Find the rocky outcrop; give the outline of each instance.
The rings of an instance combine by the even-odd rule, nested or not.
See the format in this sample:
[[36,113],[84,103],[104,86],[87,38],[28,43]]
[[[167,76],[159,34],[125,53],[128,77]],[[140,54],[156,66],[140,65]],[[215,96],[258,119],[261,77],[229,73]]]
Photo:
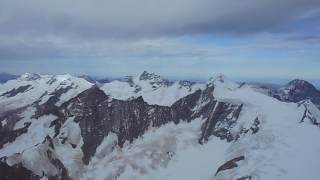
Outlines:
[[12,142],[19,136],[23,134],[28,132],[28,127],[32,124],[30,123],[29,122],[24,124],[24,127],[18,129],[12,130],[10,130],[6,128],[0,128],[0,149],[2,148],[4,144],[11,142]]
[[258,132],[259,131],[261,122],[260,121],[258,117],[256,117],[253,123],[250,128],[242,128],[239,134],[237,135],[235,140],[238,140],[236,139],[240,138],[241,135],[249,133],[254,134]]
[[142,71],[144,72],[139,76],[139,80],[142,81],[150,81],[150,84],[153,85],[154,88],[156,88],[160,86],[167,86],[173,83],[171,83],[171,82],[165,79],[161,78],[162,77],[154,73],[150,73],[146,71]]
[[31,124],[32,123],[28,122],[24,123],[24,127],[18,128],[19,129],[14,129],[15,123],[24,118],[19,115],[28,107],[23,107],[17,109],[8,111],[1,114],[0,115],[0,149],[2,148],[4,144],[11,142],[12,142],[19,136],[23,134],[28,132],[28,129]]
[[245,159],[245,157],[244,156],[240,156],[238,157],[237,157],[226,162],[218,168],[218,169],[215,174],[215,177],[219,172],[224,171],[230,169],[232,169],[236,167],[238,167],[237,161],[238,162]]
[[320,118],[319,113],[320,115],[320,110],[309,100],[305,100],[307,101],[302,101],[298,103],[298,107],[303,106],[305,108],[304,112],[300,121],[300,123],[307,121],[311,122],[311,124],[318,126],[320,126]]
[[242,105],[232,105],[227,103],[221,102],[216,101],[213,108],[208,116],[206,121],[202,126],[202,134],[200,139],[199,140],[200,144],[206,142],[211,135],[214,135],[222,139],[226,139],[229,142],[235,139],[236,136],[231,133],[231,131],[230,131],[235,124],[239,116],[241,111]]
[[252,178],[252,176],[244,176],[240,178],[235,179],[238,180],[251,180]]
[[239,117],[242,106],[241,104],[235,105],[223,102],[220,102],[214,99],[213,94],[214,86],[209,86],[204,90],[199,90],[181,99],[174,103],[172,107],[174,112],[176,124],[180,120],[190,121],[193,119],[200,117],[206,119],[205,123],[203,124],[201,129],[202,131],[201,137],[199,139],[199,143],[204,144],[212,134],[228,141],[232,141],[235,137],[231,134],[230,130],[233,126],[238,118]]
[[22,93],[28,90],[31,86],[32,85],[24,85],[26,86],[21,86],[17,88],[15,88],[0,95],[0,96],[11,97],[15,96],[20,93]]

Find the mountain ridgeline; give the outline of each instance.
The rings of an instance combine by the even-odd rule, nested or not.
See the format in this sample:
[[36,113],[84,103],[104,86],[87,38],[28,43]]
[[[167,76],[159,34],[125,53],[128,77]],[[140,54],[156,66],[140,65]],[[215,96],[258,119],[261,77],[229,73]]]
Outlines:
[[[201,85],[188,81],[170,82],[153,73],[143,72],[139,77],[128,77],[126,81],[114,81],[103,84],[92,81],[88,82],[85,78],[67,75],[63,76],[46,76],[34,74],[26,74],[15,80],[11,80],[0,86],[0,105],[7,106],[0,111],[0,179],[39,179],[43,178],[54,179],[78,179],[81,175],[81,168],[85,168],[93,162],[93,158],[98,158],[102,148],[106,143],[108,138],[116,137],[109,150],[105,152],[106,156],[117,149],[121,149],[141,138],[150,130],[159,128],[171,123],[179,127],[180,123],[188,123],[201,120],[200,132],[196,135],[199,146],[205,146],[212,136],[228,143],[237,142],[241,137],[259,133],[263,119],[259,114],[250,116],[246,126],[239,121],[244,107],[243,101],[232,101],[227,98],[215,98],[216,87],[218,95],[222,86],[227,91],[233,91],[244,87],[221,77]],[[281,101],[298,103],[308,99],[316,106],[320,107],[320,92],[308,82],[300,80],[294,80],[287,85],[277,90],[270,90],[268,95]],[[301,121],[311,120],[317,126],[318,117],[314,109],[310,109],[310,104],[304,104],[305,109],[305,115]],[[236,163],[231,160],[216,169],[215,176],[225,169],[237,167]],[[71,162],[65,159],[71,158],[63,151],[69,151],[72,157],[79,159]],[[120,170],[117,175],[105,179],[116,179],[121,175]],[[251,179],[250,174],[246,174],[240,178]],[[161,99],[158,104],[154,102],[159,95]],[[236,161],[242,161],[247,157],[241,156]],[[172,156],[175,152],[167,151],[168,156]],[[169,98],[165,100],[167,93]],[[228,163],[233,165],[229,168]]]

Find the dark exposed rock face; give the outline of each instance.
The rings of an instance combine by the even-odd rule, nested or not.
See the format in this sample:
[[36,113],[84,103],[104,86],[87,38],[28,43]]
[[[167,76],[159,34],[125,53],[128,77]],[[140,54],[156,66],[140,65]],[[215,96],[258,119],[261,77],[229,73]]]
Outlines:
[[136,138],[140,136],[150,127],[158,127],[172,120],[172,111],[170,107],[154,105],[149,105],[140,97],[136,99],[126,101],[122,100],[111,99],[102,91],[98,87],[94,87],[85,91],[65,104],[63,109],[66,117],[75,117],[74,121],[79,123],[84,143],[82,147],[84,154],[84,162],[88,163],[91,156],[95,153],[96,147],[100,144],[104,137],[108,135],[109,131],[118,135],[118,145],[121,147],[124,143],[127,140],[131,142]]
[[238,180],[251,180],[253,178],[250,176],[244,176],[240,178],[235,179]]
[[7,165],[6,160],[6,158],[1,158],[0,161],[0,179],[3,180],[39,180],[40,178],[40,177],[36,175],[31,171],[23,167],[21,163],[11,166]]
[[12,142],[19,136],[23,134],[28,132],[28,127],[32,124],[30,123],[25,123],[23,128],[20,128],[15,130],[11,130],[4,128],[0,128],[0,149],[2,148],[4,144],[11,142]]
[[219,172],[223,171],[237,167],[238,167],[238,166],[237,162],[245,159],[245,157],[244,156],[240,156],[238,157],[237,157],[228,161],[219,167],[215,174],[216,176]]
[[[193,93],[183,98],[182,98],[176,102],[171,106],[175,113],[175,119],[174,117],[175,123],[177,123],[181,120],[187,121],[189,122],[193,118],[194,114],[193,108],[195,108],[197,104],[197,102],[201,97],[202,91],[200,90],[198,90]],[[209,98],[210,100],[210,97]]]
[[[25,133],[27,133],[28,129],[28,128],[31,124],[30,122],[26,122],[24,125],[24,127],[18,129],[14,129],[14,125],[17,124],[15,123],[22,119],[19,114],[24,111],[27,107],[23,107],[15,110],[11,110],[0,114],[0,149],[2,148],[4,144],[11,142],[12,142],[19,136]],[[6,122],[5,125],[2,125],[4,121]]]
[[177,124],[180,120],[188,122],[199,117],[208,119],[202,128],[203,132],[198,142],[203,143],[207,141],[209,136],[214,135],[229,141],[234,139],[233,135],[229,132],[239,115],[241,109],[241,105],[233,105],[226,103],[216,101],[212,95],[213,87],[209,87],[205,90],[199,90],[179,100],[170,107],[154,105],[150,105],[145,102],[142,97],[130,100],[123,100],[111,99],[101,90],[97,87],[93,87],[77,95],[78,96],[63,104],[61,108],[55,114],[59,117],[55,123],[57,130],[68,117],[74,117],[74,121],[79,124],[84,143],[82,147],[84,154],[83,160],[87,165],[90,159],[95,153],[97,147],[102,142],[103,138],[111,132],[118,136],[118,144],[121,148],[125,141],[131,142],[146,132],[149,127],[158,127],[172,121]]
[[226,103],[216,101],[214,104],[214,107],[211,111],[206,121],[202,126],[202,133],[201,137],[198,142],[202,143],[208,141],[208,137],[212,135],[214,135],[221,138],[221,139],[225,139],[229,142],[235,139],[235,136],[231,134],[230,129],[235,125],[236,121],[239,116],[242,106],[243,105],[233,105]]
[[28,90],[31,85],[24,85],[26,86],[21,86],[17,88],[15,88],[11,90],[6,92],[1,95],[0,96],[12,97],[18,95],[16,94],[22,93]]
[[201,117],[206,119],[205,123],[202,126],[202,134],[199,140],[199,143],[205,143],[212,134],[223,139],[227,139],[227,141],[232,141],[235,137],[228,131],[232,128],[240,114],[241,109],[243,105],[233,105],[228,103],[222,102],[215,100],[212,94],[214,89],[212,85],[203,90],[199,90],[181,99],[174,103],[172,107],[174,112],[175,117],[175,121],[183,120],[190,121],[198,117]]
[[84,144],[82,148],[84,155],[84,159],[83,159],[86,164],[89,162],[89,157],[91,157],[95,152],[96,147],[100,144],[104,137],[107,133],[107,124],[104,120],[108,117],[108,112],[101,109],[108,105],[108,98],[101,90],[95,87],[85,91],[81,93],[75,98],[71,100],[66,104],[63,106],[67,106],[67,104],[71,105],[69,109],[66,109],[65,116],[70,117],[74,116],[75,117],[74,121],[78,123],[81,129],[81,134],[83,138]]

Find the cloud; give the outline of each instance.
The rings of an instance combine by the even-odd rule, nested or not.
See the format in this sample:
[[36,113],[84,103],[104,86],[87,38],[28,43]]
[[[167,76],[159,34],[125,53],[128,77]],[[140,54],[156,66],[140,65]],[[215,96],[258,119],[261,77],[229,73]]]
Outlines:
[[32,60],[45,59],[56,59],[61,58],[66,59],[70,58],[87,59],[110,59],[112,58],[116,60],[131,58],[144,58],[148,59],[155,58],[183,58],[187,59],[194,58],[223,56],[227,53],[224,49],[212,45],[208,46],[206,45],[189,43],[173,38],[165,38],[133,40],[117,40],[111,39],[96,41],[75,41],[61,38],[57,39],[48,36],[39,38],[30,37],[22,39],[19,37],[14,38],[8,37],[0,37],[0,61],[9,59],[14,60],[27,60],[34,59]]
[[[279,49],[283,55],[286,49],[298,49],[304,50],[305,44],[318,43],[318,37],[302,33],[302,37],[274,38],[273,32],[283,31],[290,32],[297,27],[291,26],[293,22],[320,15],[320,0],[314,0],[157,0],[58,0],[54,1],[34,0],[0,0],[0,70],[22,72],[28,67],[33,71],[60,72],[91,71],[88,73],[102,73],[115,71],[126,72],[139,70],[150,67],[156,70],[170,71],[174,73],[188,74],[195,73],[199,76],[206,70],[208,74],[214,71],[222,72],[227,71],[242,74],[238,71],[248,72],[254,62],[260,63],[258,55],[262,57],[267,53],[277,55],[273,49]],[[185,41],[178,38],[189,37],[195,38],[204,34],[213,34],[215,38],[204,38],[211,43]],[[258,34],[262,32],[271,34],[255,41],[253,34]],[[224,45],[219,46],[219,35],[228,37]],[[252,56],[256,59],[246,63],[242,60]],[[239,36],[250,37],[243,40]],[[13,60],[24,60],[17,63]],[[196,72],[195,68],[202,70]],[[291,61],[289,56],[287,62]],[[266,68],[262,65],[261,69]],[[304,24],[300,26],[308,26]],[[319,28],[316,32],[320,32]]]
[[148,0],[138,0],[134,1],[124,0],[94,0],[90,1],[84,0],[64,0],[52,1],[30,0],[26,1],[22,0],[1,0],[0,13],[0,34],[25,34],[40,35],[49,34],[59,36],[65,36],[71,38],[91,38],[95,39],[106,38],[150,37],[196,33],[210,33],[214,32],[231,33],[247,33],[261,31],[268,31],[298,18],[319,12],[320,4],[319,0],[248,0]]

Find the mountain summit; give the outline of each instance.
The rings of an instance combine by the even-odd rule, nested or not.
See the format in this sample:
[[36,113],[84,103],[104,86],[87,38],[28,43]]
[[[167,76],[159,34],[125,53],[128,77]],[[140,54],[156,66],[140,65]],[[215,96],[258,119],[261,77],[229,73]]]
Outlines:
[[278,90],[280,91],[278,92],[281,99],[282,100],[292,102],[297,102],[301,101],[305,99],[309,99],[314,103],[320,107],[320,91],[316,89],[313,85],[306,81],[298,79],[297,79],[290,81],[288,84]]

